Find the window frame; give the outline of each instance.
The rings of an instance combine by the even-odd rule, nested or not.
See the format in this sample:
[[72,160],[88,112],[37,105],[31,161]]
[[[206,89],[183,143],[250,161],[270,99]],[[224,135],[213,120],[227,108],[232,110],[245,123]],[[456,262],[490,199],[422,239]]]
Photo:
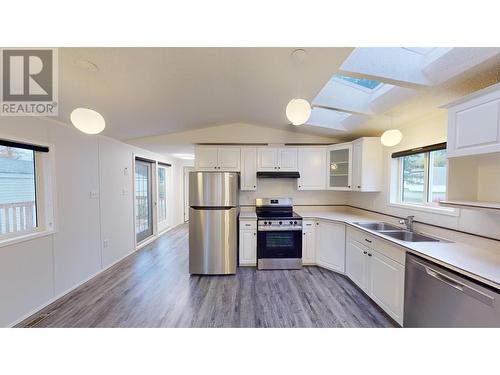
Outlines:
[[55,214],[53,202],[54,172],[54,145],[29,139],[21,139],[9,136],[4,136],[0,134],[1,139],[22,144],[33,145],[49,148],[50,152],[42,152],[34,150],[34,174],[36,225],[33,229],[11,232],[4,234],[0,234],[0,247],[7,246],[45,236],[50,235],[56,232],[55,221]]
[[[429,183],[431,175],[430,163],[433,159],[429,156],[431,151],[424,151],[425,156],[424,171],[424,196],[426,201],[421,203],[407,202],[403,201],[403,156],[390,159],[390,170],[394,173],[391,173],[391,179],[388,191],[388,205],[397,208],[401,208],[451,216],[459,216],[460,210],[457,208],[444,207],[439,205],[433,204],[429,201],[431,193]],[[448,187],[447,183],[449,170],[447,166],[446,175],[446,196],[448,193]]]

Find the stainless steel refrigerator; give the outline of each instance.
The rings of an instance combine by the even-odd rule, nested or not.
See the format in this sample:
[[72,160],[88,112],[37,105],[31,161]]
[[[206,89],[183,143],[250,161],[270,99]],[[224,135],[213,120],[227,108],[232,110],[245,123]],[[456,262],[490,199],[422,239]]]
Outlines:
[[204,274],[209,275],[232,274],[236,273],[237,253],[237,223],[239,207],[238,201],[239,177],[238,173],[228,172],[191,172],[189,178],[189,273],[194,274]]

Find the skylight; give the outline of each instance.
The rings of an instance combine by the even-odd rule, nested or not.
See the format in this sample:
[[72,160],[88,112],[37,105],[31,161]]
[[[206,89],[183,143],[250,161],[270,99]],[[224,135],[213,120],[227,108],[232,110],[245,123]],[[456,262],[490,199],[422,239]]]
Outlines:
[[370,90],[372,90],[378,87],[381,83],[381,82],[375,80],[371,80],[362,78],[358,78],[336,74],[335,77],[336,78],[364,88]]
[[434,47],[402,47],[402,48],[415,53],[422,55],[426,55],[433,51],[433,50],[437,48]]

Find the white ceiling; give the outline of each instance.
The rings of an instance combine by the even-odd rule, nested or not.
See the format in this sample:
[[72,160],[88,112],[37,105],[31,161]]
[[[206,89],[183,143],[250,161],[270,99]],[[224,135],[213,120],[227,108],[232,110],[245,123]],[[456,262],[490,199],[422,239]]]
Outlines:
[[[438,111],[440,106],[461,96],[497,82],[499,78],[497,58],[492,58],[444,82],[431,86],[411,86],[417,93],[393,107],[383,109],[380,113],[363,116],[362,121],[346,122],[345,130],[314,126],[295,127],[289,124],[285,115],[285,106],[291,98],[299,96],[312,101],[352,52],[353,48],[306,48],[307,58],[300,66],[295,65],[290,57],[293,48],[60,48],[60,55],[60,121],[69,122],[69,114],[75,107],[86,106],[101,112],[108,122],[104,134],[117,139],[126,140],[169,134],[233,123],[244,123],[308,134],[350,139],[360,135],[378,135],[387,128],[400,125]],[[98,67],[98,71],[85,70],[81,60],[91,62]],[[457,60],[457,68],[466,62]],[[384,77],[368,77],[383,81]]]
[[[99,111],[106,119],[107,125],[104,134],[122,140],[170,133],[227,123],[242,122],[281,128],[290,127],[285,115],[285,107],[289,100],[299,95],[311,101],[325,83],[351,52],[352,48],[307,48],[307,57],[298,67],[290,57],[293,48],[60,48],[60,91],[59,120],[69,122],[69,114],[75,107],[86,106]],[[91,62],[99,67],[97,73],[82,68],[81,60]],[[326,134],[324,130],[313,130],[308,133]]]

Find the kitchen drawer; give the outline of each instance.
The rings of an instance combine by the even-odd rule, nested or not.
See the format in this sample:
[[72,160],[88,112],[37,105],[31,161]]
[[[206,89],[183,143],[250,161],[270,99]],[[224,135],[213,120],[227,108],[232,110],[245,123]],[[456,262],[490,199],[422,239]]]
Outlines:
[[240,229],[251,229],[255,230],[257,227],[257,221],[255,220],[247,220],[243,219],[241,220],[240,221]]
[[406,252],[405,249],[397,245],[392,244],[388,242],[370,234],[359,229],[348,226],[347,229],[347,236],[366,246],[395,261],[403,265],[405,264],[405,256]]

